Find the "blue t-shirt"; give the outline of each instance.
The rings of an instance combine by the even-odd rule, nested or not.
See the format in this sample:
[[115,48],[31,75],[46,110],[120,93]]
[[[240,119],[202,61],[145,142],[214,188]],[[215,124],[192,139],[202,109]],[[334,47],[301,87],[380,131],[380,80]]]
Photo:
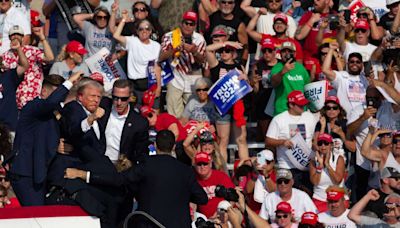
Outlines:
[[11,131],[15,131],[17,123],[18,111],[16,101],[16,90],[19,84],[23,81],[23,77],[18,77],[16,69],[13,69],[0,73],[0,122],[1,122],[8,126]]

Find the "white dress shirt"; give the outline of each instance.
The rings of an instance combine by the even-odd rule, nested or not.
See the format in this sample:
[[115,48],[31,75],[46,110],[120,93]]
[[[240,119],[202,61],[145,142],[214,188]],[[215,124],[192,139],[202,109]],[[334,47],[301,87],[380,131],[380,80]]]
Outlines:
[[114,163],[118,160],[120,152],[120,144],[123,128],[127,117],[129,113],[129,105],[128,107],[128,111],[123,115],[119,115],[113,105],[110,115],[105,132],[106,140],[106,150],[105,155],[109,157],[112,162]]

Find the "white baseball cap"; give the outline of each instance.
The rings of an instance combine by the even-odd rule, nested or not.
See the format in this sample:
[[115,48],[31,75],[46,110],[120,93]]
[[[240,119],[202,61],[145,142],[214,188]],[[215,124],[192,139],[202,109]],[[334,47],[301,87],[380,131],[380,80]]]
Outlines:
[[386,0],[386,5],[388,6],[395,3],[399,2],[400,0]]

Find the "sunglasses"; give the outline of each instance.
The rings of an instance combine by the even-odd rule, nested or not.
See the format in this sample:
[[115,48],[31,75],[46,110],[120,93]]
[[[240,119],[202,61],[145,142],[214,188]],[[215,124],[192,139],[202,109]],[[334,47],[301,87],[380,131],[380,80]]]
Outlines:
[[368,14],[366,13],[357,13],[356,17],[357,15],[357,18],[364,18],[368,19]]
[[97,15],[96,18],[98,20],[108,20],[108,16],[101,16]]
[[400,139],[398,138],[394,138],[392,141],[393,144],[398,144],[396,143],[400,142]]
[[191,21],[184,21],[183,23],[188,26],[193,26],[191,27],[195,26],[196,23]]
[[144,27],[140,27],[139,26],[138,31],[142,32],[141,31],[147,30],[145,31],[151,31],[150,27],[148,26]]
[[280,185],[280,184],[284,183],[285,184],[289,184],[290,180],[286,179],[278,179],[276,183]]
[[354,32],[357,33],[361,32],[362,33],[366,33],[367,30],[363,29],[355,29]]
[[129,96],[127,97],[121,97],[113,95],[112,96],[113,101],[117,101],[120,100],[124,102],[129,100],[127,99],[131,98]]
[[320,141],[318,141],[317,144],[319,146],[326,145],[324,146],[330,145],[330,143],[322,140]]
[[224,52],[228,54],[232,52],[234,50],[230,48],[222,48],[217,51],[219,53],[223,53]]
[[379,134],[378,137],[382,138],[387,137],[388,137],[388,138],[392,136],[392,134],[390,133],[382,133],[384,134]]
[[270,160],[266,160],[266,164],[268,164],[268,165],[274,162],[274,160],[268,161]]
[[395,181],[399,181],[400,179],[400,177],[389,177],[395,179]]
[[328,110],[337,110],[340,108],[337,106],[326,106],[325,109]]
[[197,163],[196,166],[208,166],[209,164],[210,163],[201,162],[199,163]]
[[145,8],[134,8],[133,11],[135,13],[140,12],[138,11],[143,12],[147,12],[147,9]]
[[262,53],[264,53],[265,55],[266,52],[271,53],[275,50],[273,50],[268,48],[264,48],[263,50],[262,48]]
[[348,62],[351,64],[360,64],[363,62],[359,61],[356,61],[352,60]]
[[9,2],[11,0],[0,0],[0,2]]
[[234,1],[221,1],[221,4],[227,4],[231,5],[234,4]]
[[279,219],[283,218],[287,218],[290,217],[286,214],[282,215],[276,215],[276,218]]
[[280,0],[271,0],[267,3],[280,3],[282,1]]
[[200,88],[196,89],[196,92],[200,92],[201,91],[206,92],[210,89],[208,88]]

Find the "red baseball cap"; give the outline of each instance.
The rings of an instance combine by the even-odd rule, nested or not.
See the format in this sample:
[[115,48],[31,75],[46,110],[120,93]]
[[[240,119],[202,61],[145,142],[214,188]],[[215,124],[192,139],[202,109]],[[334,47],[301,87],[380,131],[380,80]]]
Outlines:
[[75,52],[81,55],[87,54],[88,52],[80,42],[73,40],[69,42],[66,47],[66,52]]
[[266,38],[262,40],[261,41],[261,48],[264,49],[268,48],[269,49],[275,50],[275,44],[273,39],[268,37],[269,38]]
[[369,30],[370,28],[368,21],[363,19],[360,19],[356,21],[355,25],[355,29],[362,29]]
[[318,221],[318,215],[316,213],[312,212],[307,212],[303,213],[303,214],[301,218],[301,224],[316,225]]
[[198,152],[195,156],[195,163],[206,162],[204,163],[209,163],[211,161],[211,157],[208,153],[204,152]]
[[286,213],[290,213],[292,212],[292,208],[290,204],[287,202],[281,201],[283,202],[281,202],[277,205],[275,213],[276,212],[280,211]]
[[318,141],[323,141],[331,143],[333,142],[333,139],[331,135],[326,133],[322,133],[324,134],[320,134],[318,137],[317,141],[320,142]]
[[345,194],[344,189],[340,188],[333,188],[331,189],[326,189],[329,190],[325,193],[327,193],[327,200],[334,201],[338,201],[343,197],[344,197]]
[[40,19],[40,13],[38,11],[34,10],[30,10],[31,25],[34,27],[41,27],[43,24],[41,20]]
[[152,113],[153,111],[154,110],[150,107],[145,105],[141,107],[140,110],[142,116],[147,118],[149,113]]
[[192,21],[197,22],[197,13],[193,11],[187,11],[183,14],[182,19],[184,20],[188,20]]
[[288,24],[288,20],[287,16],[283,13],[277,13],[274,17],[273,21],[275,24],[275,21],[279,20],[283,21],[286,25]]
[[89,77],[94,80],[98,82],[103,85],[104,85],[104,78],[102,74],[98,72],[93,72],[95,73],[92,73]]
[[228,32],[226,26],[222,25],[219,25],[217,26],[213,29],[211,36],[213,37],[214,36],[227,36],[228,34]]
[[329,102],[333,102],[339,105],[340,105],[340,101],[339,101],[338,97],[334,96],[328,96],[325,100],[325,104]]
[[288,96],[288,101],[289,103],[293,103],[300,106],[303,106],[309,103],[309,101],[307,100],[302,92],[297,90],[293,90]]

